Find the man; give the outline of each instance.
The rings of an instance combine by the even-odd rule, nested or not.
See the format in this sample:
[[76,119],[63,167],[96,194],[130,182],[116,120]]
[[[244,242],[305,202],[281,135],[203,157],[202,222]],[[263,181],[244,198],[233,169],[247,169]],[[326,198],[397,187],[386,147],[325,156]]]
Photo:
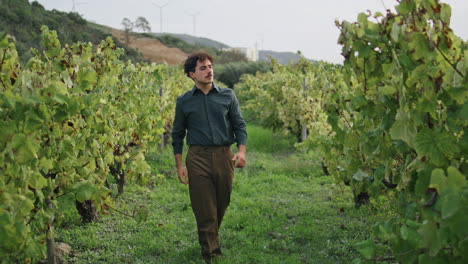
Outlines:
[[[193,89],[178,97],[172,135],[174,152],[178,177],[181,182],[189,185],[190,200],[197,224],[199,240],[203,257],[208,263],[222,255],[221,251],[218,234],[222,219],[229,204],[235,167],[240,168],[246,166],[246,145],[247,139],[246,124],[241,114],[238,101],[232,89],[221,88],[214,83],[213,58],[207,53],[196,53],[189,56],[185,62],[184,67],[185,74],[194,81]],[[186,159],[187,170],[183,167],[182,156],[183,144],[186,134],[189,147]],[[239,150],[234,156],[230,146],[236,142]]]

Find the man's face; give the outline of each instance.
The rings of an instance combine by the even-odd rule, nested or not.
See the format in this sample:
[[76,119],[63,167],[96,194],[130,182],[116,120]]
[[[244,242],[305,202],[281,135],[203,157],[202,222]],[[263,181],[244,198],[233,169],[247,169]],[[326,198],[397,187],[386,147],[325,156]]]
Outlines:
[[213,70],[213,66],[210,60],[208,59],[203,60],[205,61],[197,61],[197,64],[195,68],[195,72],[190,72],[190,77],[197,83],[204,84],[202,85],[210,84],[213,82],[214,74]]

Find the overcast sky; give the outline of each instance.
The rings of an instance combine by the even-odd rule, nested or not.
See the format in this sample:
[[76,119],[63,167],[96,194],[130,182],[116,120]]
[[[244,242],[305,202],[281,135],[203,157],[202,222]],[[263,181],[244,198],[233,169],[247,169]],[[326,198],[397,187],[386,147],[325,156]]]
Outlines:
[[[337,43],[339,32],[334,20],[355,22],[359,13],[368,10],[374,12],[379,11],[385,13],[385,9],[392,9],[397,4],[396,0],[290,0],[284,1],[268,0],[120,0],[36,0],[47,9],[56,9],[62,11],[70,11],[74,9],[86,19],[97,23],[121,29],[122,18],[127,18],[133,21],[140,16],[145,17],[149,22],[153,32],[161,32],[160,11],[162,11],[162,32],[183,33],[208,38],[219,41],[233,47],[257,47],[265,50],[301,52],[309,59],[320,60],[336,63],[342,63],[343,59],[339,52],[341,48]],[[452,6],[452,20],[451,25],[456,34],[468,41],[468,0],[442,0]]]

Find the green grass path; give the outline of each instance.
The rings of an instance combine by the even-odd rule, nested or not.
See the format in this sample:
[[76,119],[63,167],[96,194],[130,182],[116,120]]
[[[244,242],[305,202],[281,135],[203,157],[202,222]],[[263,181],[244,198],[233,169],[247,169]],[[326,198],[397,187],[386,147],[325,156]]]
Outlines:
[[[255,131],[249,131],[249,138],[248,168],[236,170],[232,199],[220,232],[222,247],[225,257],[218,263],[266,263],[349,263],[358,256],[353,247],[355,243],[366,238],[376,217],[369,209],[354,209],[349,190],[334,185],[330,177],[323,176],[316,157],[310,155],[291,153],[287,154],[291,140],[282,138],[277,138],[270,132],[254,127]],[[143,205],[150,211],[147,220],[141,223],[117,213],[103,216],[100,222],[86,225],[80,224],[78,216],[73,210],[65,211],[65,219],[57,231],[57,241],[66,242],[72,246],[72,257],[68,258],[68,263],[204,263],[199,255],[200,249],[197,241],[195,220],[190,206],[187,186],[179,183],[172,169],[172,156],[169,150],[162,159],[152,161],[153,166],[167,167],[167,176],[148,186],[130,186],[123,195],[116,199],[116,203],[120,210],[128,212]],[[268,139],[269,145],[262,141]]]

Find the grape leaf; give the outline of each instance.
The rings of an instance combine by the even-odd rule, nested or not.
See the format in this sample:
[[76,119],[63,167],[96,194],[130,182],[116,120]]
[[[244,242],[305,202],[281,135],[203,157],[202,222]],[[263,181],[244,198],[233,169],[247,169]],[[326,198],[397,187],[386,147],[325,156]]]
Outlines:
[[375,255],[375,251],[376,251],[374,242],[370,239],[367,240],[363,241],[362,241],[355,244],[355,247],[358,252],[366,259],[370,259],[374,257]]
[[425,156],[433,163],[437,166],[441,166],[445,164],[449,155],[455,153],[459,151],[458,147],[456,143],[456,138],[447,132],[443,131],[435,131],[426,128],[421,131],[416,135],[415,142],[415,147],[417,152],[420,157]]

